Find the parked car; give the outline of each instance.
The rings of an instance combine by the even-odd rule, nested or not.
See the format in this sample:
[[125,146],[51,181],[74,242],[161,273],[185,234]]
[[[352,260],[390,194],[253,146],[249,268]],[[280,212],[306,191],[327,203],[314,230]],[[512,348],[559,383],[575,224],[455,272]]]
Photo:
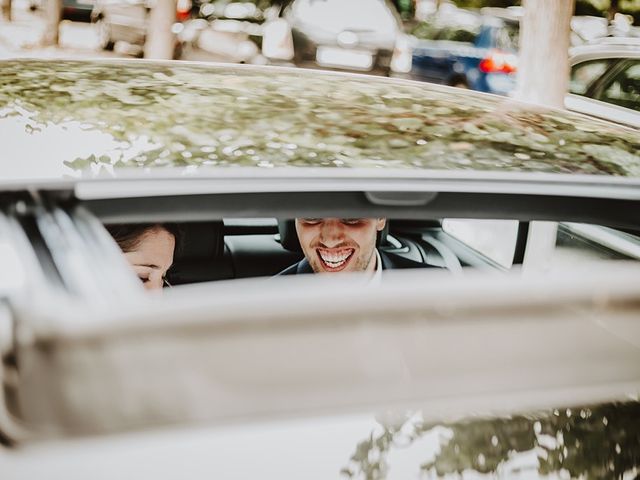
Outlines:
[[640,129],[640,39],[628,39],[609,37],[596,43],[574,48],[570,54],[571,72],[569,93],[564,104],[571,110],[584,112],[607,119],[611,119]]
[[514,89],[517,64],[519,25],[519,16],[504,9],[491,9],[482,14],[455,9],[453,11],[436,16],[430,20],[419,24],[411,32],[415,38],[412,48],[412,65],[408,76],[413,79],[472,89],[484,92],[506,95]]
[[[108,59],[89,61],[10,60],[0,62],[0,131],[8,160],[0,165],[0,460],[2,479],[47,478],[179,478],[185,477],[354,478],[496,474],[535,478],[621,475],[637,470],[640,454],[637,440],[640,380],[640,333],[637,323],[640,293],[640,137],[638,131],[584,116],[520,103],[507,98],[400,80],[297,69]],[[273,278],[273,274],[302,257],[292,218],[388,218],[388,231],[381,231],[378,249],[430,267],[386,272],[377,286],[352,276],[304,275]],[[171,289],[148,294],[103,225],[178,222],[184,237],[170,274]]]
[[203,3],[199,9],[196,17],[184,23],[184,27],[179,35],[185,58],[196,61],[213,61],[229,63],[254,63],[263,64],[267,62],[260,53],[262,34],[263,12],[252,3],[246,2],[231,2],[229,3]]
[[290,26],[293,50],[292,55],[294,64],[299,67],[309,67],[372,73],[386,75],[390,73],[391,62],[397,39],[402,32],[401,21],[394,7],[385,0],[353,0],[346,2],[339,0],[328,0],[319,2],[314,0],[296,0],[284,11],[283,16]]
[[[97,24],[99,35],[99,46],[105,50],[113,50],[116,42],[123,42],[131,46],[134,52],[138,54],[142,53],[147,34],[151,8],[150,0],[97,0],[91,15],[91,21]],[[190,18],[192,6],[191,0],[178,0],[176,6],[176,22],[181,22]],[[179,58],[181,51],[181,43],[173,31],[175,41],[174,58]]]

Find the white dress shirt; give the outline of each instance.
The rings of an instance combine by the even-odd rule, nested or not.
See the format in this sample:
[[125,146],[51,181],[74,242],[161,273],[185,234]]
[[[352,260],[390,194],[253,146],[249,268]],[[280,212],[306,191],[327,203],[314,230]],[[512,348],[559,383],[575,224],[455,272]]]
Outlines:
[[375,251],[376,257],[376,267],[372,277],[370,281],[370,283],[375,285],[380,283],[382,278],[382,269],[383,271],[381,258],[377,249],[376,247]]

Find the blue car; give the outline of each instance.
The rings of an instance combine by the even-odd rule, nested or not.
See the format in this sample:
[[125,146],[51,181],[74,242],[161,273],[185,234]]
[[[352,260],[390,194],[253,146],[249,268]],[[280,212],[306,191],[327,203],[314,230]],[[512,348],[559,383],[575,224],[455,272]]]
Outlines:
[[505,95],[511,92],[515,87],[515,74],[517,67],[517,59],[519,23],[517,17],[510,18],[464,12],[464,16],[455,17],[456,22],[448,21],[436,21],[420,23],[412,32],[416,40],[413,48],[410,78],[414,79],[467,88],[484,92]]

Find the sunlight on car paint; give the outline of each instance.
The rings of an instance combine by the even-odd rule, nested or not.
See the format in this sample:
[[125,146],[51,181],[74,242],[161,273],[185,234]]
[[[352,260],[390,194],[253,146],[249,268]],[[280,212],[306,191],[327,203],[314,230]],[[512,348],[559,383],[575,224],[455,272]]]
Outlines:
[[[41,124],[34,122],[26,111],[15,109],[24,115],[3,118],[0,111],[0,138],[3,138],[3,146],[10,152],[15,152],[16,157],[4,167],[12,179],[40,179],[56,177],[70,177],[77,178],[87,174],[95,175],[102,173],[113,174],[114,166],[119,162],[126,162],[141,156],[146,152],[157,149],[158,145],[151,143],[146,136],[135,137],[132,142],[117,141],[113,136],[92,126],[75,121]],[[86,159],[87,170],[77,170],[77,159]]]
[[[43,463],[52,471],[60,471],[70,460],[63,452],[70,447],[76,455],[75,467],[89,478],[99,470],[103,478],[117,478],[124,464],[138,472],[142,461],[146,465],[143,477],[154,478],[159,471],[175,471],[177,462],[186,457],[192,459],[196,478],[208,469],[200,460],[206,458],[216,458],[216,478],[299,478],[300,472],[304,472],[304,478],[310,480],[336,478],[354,445],[376,425],[371,415],[366,414],[264,422],[257,424],[243,424],[227,426],[213,430],[205,428],[160,430],[113,436],[69,440],[63,445],[56,443],[37,445],[4,457],[0,449],[0,461],[7,478],[16,478],[11,475],[21,471],[21,459],[38,459],[27,467],[31,477],[37,478]],[[287,462],[277,462],[283,451],[289,453]],[[141,437],[146,440],[146,448],[138,448]],[[114,454],[119,456],[119,462],[109,461]]]
[[15,249],[14,244],[7,240],[0,240],[0,265],[2,265],[2,269],[0,269],[0,294],[6,294],[10,291],[19,289],[23,287],[26,280],[24,268],[19,261],[19,256]]

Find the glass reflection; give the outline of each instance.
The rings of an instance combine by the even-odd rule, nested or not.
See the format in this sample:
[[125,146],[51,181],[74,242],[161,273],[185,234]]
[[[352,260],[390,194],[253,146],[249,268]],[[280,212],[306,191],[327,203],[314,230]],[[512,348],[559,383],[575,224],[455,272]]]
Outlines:
[[346,478],[369,479],[386,478],[393,474],[395,453],[431,438],[431,448],[420,448],[414,468],[416,478],[438,478],[452,476],[456,478],[476,478],[480,474],[509,478],[527,472],[527,478],[637,478],[640,464],[640,403],[633,401],[584,407],[559,409],[527,415],[517,415],[501,418],[472,418],[456,422],[435,424],[423,421],[421,414],[407,416],[401,423],[383,422],[369,437],[358,444],[342,474]]

